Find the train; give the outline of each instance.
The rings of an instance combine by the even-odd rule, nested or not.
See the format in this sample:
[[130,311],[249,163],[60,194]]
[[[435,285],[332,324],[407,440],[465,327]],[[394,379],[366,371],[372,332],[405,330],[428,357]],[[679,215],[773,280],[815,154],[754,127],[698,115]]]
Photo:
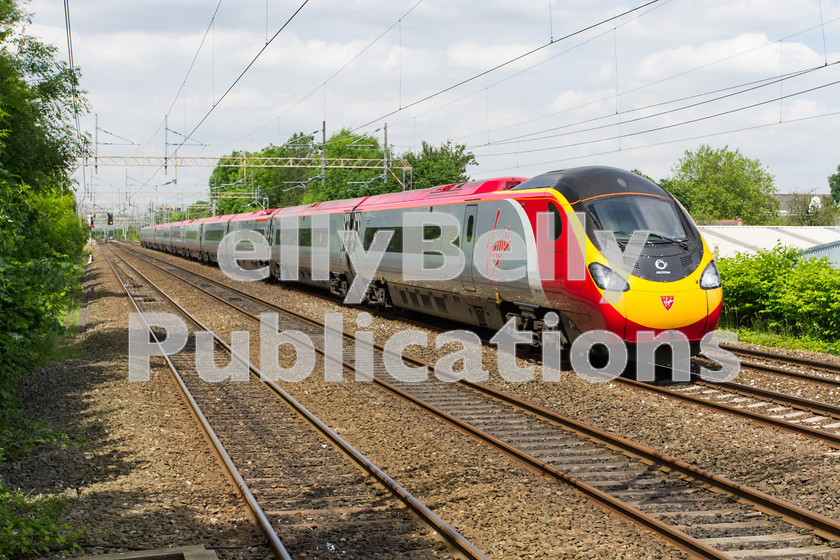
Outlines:
[[[218,262],[220,243],[226,234],[241,229],[260,232],[271,246],[270,257],[259,263],[268,267],[273,278],[282,277],[284,241],[280,225],[291,220],[298,225],[298,282],[327,290],[343,298],[358,272],[337,232],[353,231],[366,251],[378,232],[391,232],[389,241],[362,304],[407,310],[496,331],[514,318],[519,329],[531,331],[537,345],[544,330],[560,329],[564,344],[572,344],[583,332],[607,330],[633,346],[642,332],[680,331],[696,354],[702,337],[716,328],[722,308],[722,286],[713,255],[685,208],[661,186],[632,172],[605,166],[586,166],[547,172],[531,178],[505,177],[444,185],[429,188],[161,224],[141,229],[141,245],[209,263]],[[423,255],[414,255],[432,270],[454,246],[463,256],[460,273],[443,279],[409,279],[404,273],[405,252],[419,250],[418,238],[423,240]],[[428,215],[430,220],[457,226],[449,239],[439,225],[406,226],[408,213]],[[329,252],[329,274],[318,274],[314,255],[318,246]],[[502,273],[519,270],[518,277],[509,281]],[[560,321],[544,321],[549,312],[556,313]],[[329,224],[327,231],[317,224]]]

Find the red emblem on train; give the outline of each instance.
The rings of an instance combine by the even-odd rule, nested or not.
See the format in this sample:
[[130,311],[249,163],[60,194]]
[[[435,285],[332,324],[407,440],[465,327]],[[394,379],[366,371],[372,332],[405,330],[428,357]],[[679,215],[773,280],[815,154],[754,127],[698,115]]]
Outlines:
[[674,302],[675,298],[674,296],[661,296],[661,301],[666,310],[670,310]]

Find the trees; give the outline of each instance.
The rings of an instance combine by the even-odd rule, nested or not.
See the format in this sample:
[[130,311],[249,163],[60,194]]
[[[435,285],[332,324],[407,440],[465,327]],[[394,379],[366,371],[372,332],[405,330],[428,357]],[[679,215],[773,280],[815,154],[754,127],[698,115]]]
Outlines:
[[303,201],[305,203],[365,196],[393,192],[402,188],[391,176],[384,177],[384,151],[377,139],[369,136],[356,134],[347,129],[342,129],[328,138],[326,144],[326,158],[334,159],[379,160],[383,165],[371,169],[349,168],[327,168],[323,186],[319,180],[313,180],[305,190]]
[[742,155],[739,150],[732,151],[725,147],[717,150],[702,144],[696,151],[687,150],[674,169],[674,177],[662,181],[663,186],[677,198],[697,220],[731,219],[742,218],[745,224],[764,224],[778,216],[779,202],[772,194],[776,191],[771,173],[758,160],[750,159]]
[[76,292],[80,260],[88,231],[76,213],[71,191],[70,169],[85,148],[86,140],[77,137],[71,123],[75,111],[85,109],[84,101],[75,100],[72,93],[78,84],[78,74],[55,59],[56,47],[44,45],[20,32],[25,17],[12,0],[0,0],[0,310],[0,353],[4,358],[0,365],[0,398],[27,368],[39,342],[47,339],[50,333],[60,329],[59,318]]
[[73,99],[72,92],[78,88],[79,73],[71,71],[67,64],[56,59],[56,48],[17,31],[26,18],[12,0],[0,0],[0,168],[2,176],[32,186],[38,191],[46,189],[68,192],[71,184],[69,172],[77,157],[87,148],[88,139],[78,137],[72,124],[76,112],[85,112],[88,108],[83,98]]
[[[208,180],[212,191],[221,193],[216,213],[244,212],[253,209],[253,200],[246,197],[257,188],[268,197],[270,207],[282,207],[328,200],[365,196],[397,191],[403,188],[398,181],[384,170],[384,150],[377,139],[342,129],[331,136],[326,143],[326,157],[330,160],[345,160],[348,167],[328,167],[322,182],[320,167],[310,165],[321,157],[322,147],[314,142],[313,136],[297,133],[281,146],[270,145],[257,152],[245,152],[235,151],[221,159]],[[466,146],[446,141],[437,148],[424,141],[419,153],[407,152],[402,156],[412,167],[413,188],[421,188],[469,180],[465,167],[476,164],[475,156],[466,150]],[[309,166],[272,168],[248,166],[249,158],[309,158]],[[366,160],[366,168],[353,168],[352,160]],[[237,193],[247,198],[224,198]],[[244,160],[244,168],[239,162]]]
[[828,180],[832,196],[835,203],[840,204],[840,165],[838,165],[836,173],[828,177]]
[[834,224],[835,218],[837,211],[836,203],[831,199],[818,197],[812,193],[799,193],[793,195],[790,206],[790,222],[793,225],[810,226],[829,226]]
[[[241,212],[255,209],[250,198],[224,199],[225,194],[237,194],[247,195],[259,187],[260,192],[268,197],[269,207],[282,207],[343,198],[350,198],[399,190],[401,186],[391,177],[384,179],[384,152],[376,139],[352,133],[349,129],[342,129],[326,140],[326,157],[330,159],[358,160],[362,159],[376,162],[374,168],[332,167],[327,169],[322,183],[320,166],[312,163],[320,162],[323,146],[315,143],[312,135],[297,133],[281,146],[270,145],[257,152],[245,152],[235,151],[221,160],[210,176],[209,183],[212,190],[223,193],[216,213]],[[308,158],[307,164],[296,167],[260,167],[247,165],[250,158],[273,158]],[[244,158],[245,167],[230,164]]]
[[454,144],[450,141],[443,142],[439,147],[434,147],[423,140],[420,153],[406,152],[403,156],[412,167],[413,188],[420,189],[445,184],[468,181],[469,177],[466,173],[466,167],[477,163],[474,155],[466,150],[466,146],[462,144]]
[[[216,212],[220,214],[255,210],[254,199],[249,196],[258,189],[261,194],[268,197],[269,207],[295,206],[301,203],[305,191],[294,186],[308,184],[311,178],[318,174],[319,169],[299,167],[267,167],[249,166],[249,160],[253,158],[310,158],[318,155],[313,136],[300,133],[295,133],[282,145],[278,146],[271,144],[256,152],[235,151],[221,159],[209,178],[209,186],[214,194],[219,194]],[[238,165],[244,159],[245,166]],[[231,198],[234,194],[243,198]]]

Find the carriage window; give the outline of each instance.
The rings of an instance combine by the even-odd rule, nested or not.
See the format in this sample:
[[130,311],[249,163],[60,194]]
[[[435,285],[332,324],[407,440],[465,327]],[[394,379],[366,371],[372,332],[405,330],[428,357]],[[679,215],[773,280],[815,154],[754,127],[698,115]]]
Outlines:
[[205,241],[220,241],[224,234],[224,230],[219,228],[211,228],[209,227],[205,229]]
[[369,227],[365,229],[365,232],[363,246],[365,251],[368,251],[373,242],[374,237],[377,230],[374,228]]
[[392,232],[392,234],[388,245],[385,250],[386,252],[395,253],[403,253],[402,229],[404,228],[397,226],[399,227],[391,227],[377,228],[369,227],[365,229],[364,241],[363,245],[365,251],[370,250],[375,235],[377,231]]
[[299,230],[299,247],[307,247],[311,246],[312,242],[312,230],[308,227],[301,227]]
[[468,243],[472,242],[473,233],[474,225],[474,216],[470,214],[467,225],[466,238],[466,242]]
[[425,225],[423,231],[423,240],[431,240],[438,239],[441,235],[441,230],[440,226],[434,225]]

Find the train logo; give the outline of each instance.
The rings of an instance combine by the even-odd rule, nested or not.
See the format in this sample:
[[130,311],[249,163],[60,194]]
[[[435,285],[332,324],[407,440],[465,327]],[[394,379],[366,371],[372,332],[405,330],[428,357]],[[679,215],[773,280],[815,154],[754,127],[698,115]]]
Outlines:
[[669,311],[673,305],[675,298],[675,296],[661,296],[661,301],[666,310]]

